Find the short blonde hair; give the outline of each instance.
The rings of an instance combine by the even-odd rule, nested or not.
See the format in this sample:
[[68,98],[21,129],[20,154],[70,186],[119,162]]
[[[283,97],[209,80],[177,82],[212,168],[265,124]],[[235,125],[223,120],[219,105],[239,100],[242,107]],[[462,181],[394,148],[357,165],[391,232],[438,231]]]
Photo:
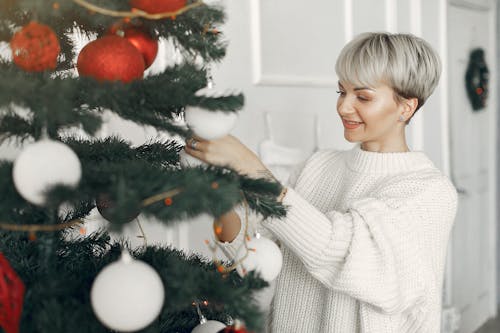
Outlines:
[[422,106],[438,84],[441,71],[441,64],[438,54],[425,40],[410,34],[372,33],[362,33],[349,42],[342,50],[336,62],[335,70],[340,81],[347,82],[355,85],[372,87],[379,83],[384,83],[392,87],[397,94],[396,98],[418,98],[417,110]]

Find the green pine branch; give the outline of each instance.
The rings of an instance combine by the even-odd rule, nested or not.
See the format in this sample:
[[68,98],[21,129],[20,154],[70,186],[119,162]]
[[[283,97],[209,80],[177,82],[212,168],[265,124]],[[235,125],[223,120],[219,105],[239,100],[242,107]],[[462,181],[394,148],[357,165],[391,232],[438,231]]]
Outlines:
[[[45,263],[40,248],[53,235],[39,234],[37,241],[30,241],[22,234],[0,232],[0,250],[7,258],[24,283],[28,291],[25,296],[20,331],[26,333],[44,332],[65,333],[111,332],[98,321],[91,308],[89,291],[96,276],[105,266],[117,260],[121,252],[122,245],[112,242],[106,233],[100,233],[70,241],[60,241],[57,245],[58,250],[49,268],[40,264]],[[251,275],[242,279],[234,272],[227,276],[219,274],[214,265],[205,259],[194,255],[188,256],[180,251],[165,247],[154,247],[132,251],[134,257],[151,265],[159,273],[165,288],[165,302],[159,318],[141,332],[169,332],[189,333],[199,322],[198,316],[192,304],[193,300],[207,300],[209,305],[201,309],[208,318],[223,321],[227,321],[227,315],[244,320],[250,329],[259,329],[262,325],[262,316],[253,298],[252,293],[267,286],[265,282]]]
[[[196,96],[195,92],[207,85],[207,63],[221,61],[225,54],[227,44],[217,29],[225,20],[223,9],[216,6],[202,5],[176,17],[159,20],[133,19],[131,23],[140,26],[154,37],[160,37],[172,40],[186,59],[183,64],[168,68],[162,73],[126,84],[119,82],[100,82],[90,78],[76,77],[74,42],[68,33],[76,29],[86,36],[103,36],[118,19],[96,13],[92,14],[70,0],[58,0],[59,8],[53,9],[53,0],[0,0],[0,41],[10,41],[14,32],[33,20],[49,25],[60,39],[61,53],[56,70],[29,74],[8,61],[0,61],[0,140],[22,141],[41,138],[45,131],[51,139],[63,141],[75,151],[82,165],[82,179],[76,188],[57,186],[47,189],[47,206],[39,207],[29,204],[16,191],[12,178],[13,162],[0,160],[0,222],[15,224],[57,224],[87,217],[102,197],[112,201],[113,206],[107,209],[107,218],[112,219],[111,228],[120,229],[137,212],[156,218],[166,224],[176,223],[206,212],[215,217],[246,201],[251,209],[267,217],[283,217],[286,208],[275,200],[282,188],[275,182],[245,177],[228,168],[211,166],[184,168],[180,166],[178,153],[182,147],[175,141],[152,141],[136,147],[119,138],[85,139],[67,137],[67,128],[78,128],[93,136],[102,125],[104,111],[109,111],[124,119],[186,138],[192,133],[175,121],[188,106],[198,106],[208,110],[234,112],[242,109],[244,102],[242,93],[217,98]],[[0,252],[4,253],[27,286],[20,331],[28,333],[49,332],[110,332],[96,318],[90,306],[89,291],[98,271],[119,257],[121,245],[111,241],[105,232],[68,241],[68,230],[61,232],[38,233],[36,241],[29,241],[25,233],[2,230],[0,234]],[[228,315],[243,319],[251,330],[260,328],[262,316],[253,299],[253,293],[267,284],[252,274],[242,279],[234,273],[222,277],[210,261],[163,247],[148,247],[132,251],[135,257],[152,265],[162,278],[166,289],[166,302],[158,319],[140,332],[190,332],[199,322],[191,303],[196,299],[208,300],[210,305],[202,310],[208,318],[225,321]],[[107,9],[129,10],[129,0],[88,0]],[[180,191],[165,202],[160,200],[146,206],[142,204],[144,199],[174,189]],[[203,58],[204,65],[194,65],[195,58]]]
[[[189,105],[198,106],[211,110],[236,111],[242,108],[244,100],[241,94],[216,98],[200,97],[195,96],[195,92],[206,85],[206,72],[188,64],[168,69],[161,74],[127,84],[119,82],[98,82],[90,78],[72,78],[54,77],[49,73],[27,73],[8,64],[0,64],[0,109],[5,109],[0,115],[0,132],[3,139],[14,137],[24,138],[29,137],[39,138],[45,127],[50,137],[56,138],[61,129],[73,126],[80,126],[83,130],[92,135],[98,130],[102,122],[102,112],[107,109],[123,118],[141,125],[149,125],[161,131],[165,131],[185,137],[189,135],[187,130],[172,122],[173,118],[181,113]],[[27,115],[17,116],[15,106],[24,108]]]
[[[154,142],[135,147],[123,140],[116,138],[109,138],[101,140],[66,139],[65,143],[75,151],[82,163],[82,178],[77,188],[73,189],[63,186],[57,186],[48,190],[48,206],[56,208],[66,201],[82,213],[73,215],[74,218],[84,218],[101,195],[105,195],[113,201],[114,207],[108,211],[113,218],[112,227],[117,228],[130,221],[130,215],[139,210],[147,215],[155,217],[167,224],[194,217],[202,213],[207,213],[215,217],[228,211],[246,198],[251,209],[260,213],[265,217],[282,217],[285,212],[283,206],[275,200],[281,189],[279,184],[259,179],[252,179],[225,168],[211,167],[180,168],[178,156],[181,146],[174,141]],[[0,183],[6,201],[6,205],[0,205],[0,218],[8,219],[12,223],[26,223],[25,217],[10,214],[13,208],[21,209],[27,204],[17,193],[11,178],[12,166],[11,162],[2,162],[0,166],[0,174],[4,174]],[[166,206],[162,200],[141,209],[141,202],[146,198],[169,191],[180,188],[180,193],[172,197],[172,205]],[[44,223],[53,223],[48,217]],[[66,218],[59,222],[67,222]]]

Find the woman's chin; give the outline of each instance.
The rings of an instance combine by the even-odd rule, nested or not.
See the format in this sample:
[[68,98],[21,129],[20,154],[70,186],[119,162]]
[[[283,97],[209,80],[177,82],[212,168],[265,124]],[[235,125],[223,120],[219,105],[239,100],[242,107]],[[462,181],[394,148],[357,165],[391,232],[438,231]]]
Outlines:
[[360,139],[354,136],[349,133],[344,132],[346,133],[344,133],[344,137],[348,142],[352,143],[356,143],[361,141]]

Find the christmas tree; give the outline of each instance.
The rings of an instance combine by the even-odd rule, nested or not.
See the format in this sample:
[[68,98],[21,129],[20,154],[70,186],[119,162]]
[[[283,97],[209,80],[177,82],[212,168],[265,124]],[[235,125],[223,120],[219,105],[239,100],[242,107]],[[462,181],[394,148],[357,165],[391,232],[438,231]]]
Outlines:
[[[22,145],[23,149],[15,161],[0,160],[0,327],[7,333],[140,331],[145,332],[191,332],[203,317],[228,324],[232,318],[244,320],[249,330],[259,330],[263,317],[252,295],[267,284],[253,273],[242,278],[223,263],[213,262],[164,246],[144,246],[130,250],[125,243],[113,241],[106,230],[85,236],[72,237],[95,207],[110,222],[109,228],[119,230],[139,214],[155,218],[167,224],[180,222],[205,212],[216,218],[239,204],[265,216],[283,216],[284,208],[274,200],[281,188],[276,183],[245,177],[230,169],[192,163],[181,158],[183,140],[196,134],[207,139],[228,133],[244,101],[242,94],[216,91],[210,87],[210,64],[221,60],[225,54],[224,36],[219,30],[224,21],[223,8],[192,0],[65,0],[60,2],[41,0],[0,0],[0,42],[9,47],[11,57],[0,59],[0,137],[2,141]],[[97,136],[106,112],[171,135],[171,140],[154,140],[136,147],[122,138]],[[183,58],[159,73],[145,75],[145,70],[156,59],[159,39],[171,43]],[[82,50],[75,46],[75,33],[91,40]],[[212,332],[221,324],[198,326],[199,332]]]

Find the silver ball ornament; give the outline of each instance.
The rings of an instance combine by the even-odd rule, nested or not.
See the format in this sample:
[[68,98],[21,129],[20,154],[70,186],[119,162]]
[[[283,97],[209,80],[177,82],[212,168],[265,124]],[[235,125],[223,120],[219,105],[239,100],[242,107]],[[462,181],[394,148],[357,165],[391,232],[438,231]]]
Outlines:
[[202,322],[194,328],[191,332],[192,333],[216,333],[225,328],[227,326],[226,325],[218,321],[212,320],[202,320]]

